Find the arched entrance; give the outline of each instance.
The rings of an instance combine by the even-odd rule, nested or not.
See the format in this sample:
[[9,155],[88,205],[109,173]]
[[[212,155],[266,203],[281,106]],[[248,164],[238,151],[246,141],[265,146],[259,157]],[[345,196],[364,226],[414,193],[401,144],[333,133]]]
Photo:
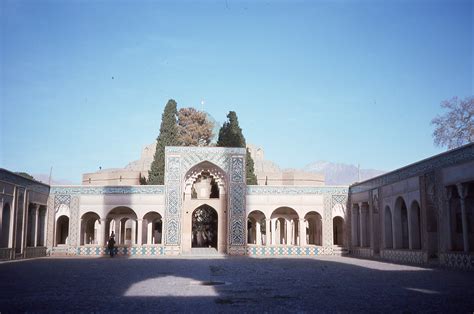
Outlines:
[[337,216],[333,218],[333,237],[334,245],[338,245],[342,246],[343,244],[343,227],[344,221],[342,217]]
[[59,245],[64,244],[68,244],[67,238],[68,240],[69,226],[69,217],[65,216],[60,216],[57,221],[56,236],[56,244]]
[[10,206],[7,202],[3,207],[2,218],[2,225],[1,236],[0,247],[2,248],[6,248],[9,246],[10,226]]
[[211,207],[207,205],[202,205],[194,210],[192,217],[192,228],[191,247],[212,247],[217,249],[218,227],[218,216],[216,211]]

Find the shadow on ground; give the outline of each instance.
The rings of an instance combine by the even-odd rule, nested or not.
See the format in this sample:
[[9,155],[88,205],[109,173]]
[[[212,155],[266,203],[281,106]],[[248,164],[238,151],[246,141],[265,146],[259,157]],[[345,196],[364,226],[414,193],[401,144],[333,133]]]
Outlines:
[[210,259],[182,258],[138,259],[139,258],[47,258],[0,264],[0,311],[103,311],[126,312],[134,311],[197,312],[228,312],[255,312],[374,311],[417,311],[453,312],[457,311],[472,312],[474,308],[474,273],[452,271],[391,264],[382,262],[340,257],[304,258],[257,258],[235,257]]

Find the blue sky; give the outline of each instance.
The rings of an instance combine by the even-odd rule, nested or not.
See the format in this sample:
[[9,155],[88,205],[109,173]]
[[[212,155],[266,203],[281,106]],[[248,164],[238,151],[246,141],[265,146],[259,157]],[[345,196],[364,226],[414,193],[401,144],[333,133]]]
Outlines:
[[224,1],[181,2],[141,1],[4,1],[0,1],[0,75],[0,166],[15,171],[47,174],[52,165],[55,179],[66,179],[79,183],[82,173],[95,171],[99,168],[123,167],[130,161],[137,159],[143,146],[154,141],[157,135],[164,106],[169,98],[174,98],[180,107],[201,107],[200,100],[205,99],[204,109],[222,123],[230,109],[236,111],[247,141],[264,147],[266,156],[283,167],[298,168],[317,160],[360,164],[362,168],[391,170],[443,151],[433,145],[431,119],[440,112],[439,102],[454,96],[465,97],[473,94],[473,5],[471,1]]

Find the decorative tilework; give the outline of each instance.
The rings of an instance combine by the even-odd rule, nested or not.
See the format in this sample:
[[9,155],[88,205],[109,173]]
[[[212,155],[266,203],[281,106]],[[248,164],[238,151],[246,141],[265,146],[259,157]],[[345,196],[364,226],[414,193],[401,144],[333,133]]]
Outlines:
[[[246,196],[245,193],[245,166],[244,155],[239,156],[232,156],[230,174],[230,197],[228,198],[229,226],[229,246],[241,246],[246,244],[246,232],[245,201]],[[244,149],[242,153],[246,153]]]
[[327,194],[334,195],[347,195],[348,191],[348,187],[344,187],[322,186],[318,187],[304,186],[258,186],[255,185],[251,186],[247,186],[247,195],[295,195],[308,194],[323,195]]
[[69,222],[69,234],[68,239],[69,245],[74,246],[78,245],[79,243],[78,238],[80,230],[79,231],[80,225],[79,209],[80,203],[79,196],[76,195],[71,198],[70,208],[70,212],[71,216]]
[[252,245],[246,247],[246,255],[253,256],[311,256],[332,254],[332,250],[327,250],[320,246],[265,246],[256,246]]
[[468,270],[470,271],[474,270],[474,254],[470,254],[462,252],[451,252],[447,253],[440,253],[440,264],[445,267],[450,268],[464,270]]
[[54,195],[58,194],[69,195],[81,194],[82,195],[92,195],[115,194],[164,194],[165,190],[163,185],[144,185],[142,186],[51,186],[50,194]]
[[242,183],[244,180],[245,175],[244,168],[244,162],[243,158],[232,158],[232,164],[231,181],[235,183]]
[[427,252],[422,251],[402,250],[386,249],[380,250],[380,256],[384,259],[402,263],[421,264],[426,264],[428,261],[428,257]]
[[58,211],[60,206],[62,205],[66,205],[69,209],[71,201],[71,195],[67,195],[62,194],[58,195],[55,195],[54,198],[54,212],[56,212]]

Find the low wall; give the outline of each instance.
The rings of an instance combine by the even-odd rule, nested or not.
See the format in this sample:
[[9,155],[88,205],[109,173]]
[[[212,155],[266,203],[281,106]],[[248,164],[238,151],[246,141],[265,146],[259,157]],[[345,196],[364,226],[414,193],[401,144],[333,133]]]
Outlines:
[[45,247],[27,247],[25,251],[25,258],[29,258],[44,257],[47,255],[47,248]]
[[246,255],[251,256],[305,256],[328,255],[333,255],[333,247],[313,246],[262,246],[250,245],[246,247]]
[[454,252],[450,252],[448,253],[440,253],[440,265],[444,267],[456,269],[467,270],[474,270],[474,253]]
[[373,249],[370,248],[354,247],[352,248],[351,249],[351,255],[359,257],[368,258],[373,257]]
[[11,248],[0,248],[0,260],[9,260],[13,258],[13,249]]
[[418,264],[428,264],[428,256],[427,252],[423,251],[415,250],[408,250],[386,249],[382,249],[380,253],[381,258],[387,260],[403,263]]

